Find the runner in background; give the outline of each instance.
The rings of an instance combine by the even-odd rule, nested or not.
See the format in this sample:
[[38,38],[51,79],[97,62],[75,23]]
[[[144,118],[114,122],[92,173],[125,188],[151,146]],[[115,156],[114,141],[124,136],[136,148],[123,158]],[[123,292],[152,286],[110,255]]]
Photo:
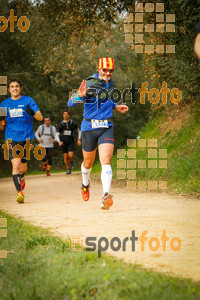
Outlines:
[[74,158],[74,130],[78,130],[78,136],[77,145],[80,146],[81,144],[81,133],[76,122],[70,119],[70,113],[67,109],[63,111],[63,120],[58,126],[58,139],[60,136],[61,143],[58,144],[63,146],[63,152],[64,162],[67,170],[66,175],[71,174],[71,169],[75,169]]
[[[25,180],[24,176],[27,170],[26,149],[26,139],[34,139],[33,124],[34,117],[37,120],[42,121],[43,118],[39,108],[35,101],[30,97],[21,95],[21,84],[20,80],[16,78],[13,78],[8,81],[8,90],[11,95],[12,96],[1,102],[0,107],[6,108],[7,112],[6,121],[5,138],[7,147],[9,150],[9,158],[12,164],[12,175],[14,184],[17,191],[17,197],[16,201],[19,203],[24,203],[24,195],[22,191],[25,186]],[[19,158],[16,156],[21,155],[20,150],[16,150],[14,154],[13,147],[24,149],[22,158]],[[2,131],[3,123],[2,118],[0,118],[0,128]],[[8,139],[11,139],[11,143],[8,143]]]
[[50,172],[52,165],[52,159],[53,155],[54,143],[56,141],[58,141],[59,145],[61,145],[61,143],[57,135],[57,132],[55,127],[51,125],[51,121],[49,117],[45,117],[44,120],[44,124],[39,126],[35,134],[36,139],[38,140],[41,145],[45,147],[46,153],[45,157],[42,160],[43,165],[43,169],[44,173],[46,170],[46,175],[49,176],[50,176]]
[[98,146],[99,157],[102,168],[101,178],[103,189],[103,195],[101,209],[107,210],[112,206],[113,202],[112,195],[109,194],[112,180],[112,174],[111,161],[114,149],[114,141],[113,124],[111,119],[112,115],[112,110],[116,110],[122,113],[128,112],[128,107],[125,105],[118,105],[114,103],[114,99],[110,99],[110,95],[115,87],[115,84],[111,78],[114,71],[114,62],[113,58],[99,58],[99,68],[98,66],[99,73],[95,73],[86,80],[83,80],[79,88],[78,96],[68,100],[68,106],[71,107],[79,104],[81,99],[84,103],[84,108],[83,119],[81,127],[82,136],[82,140],[83,162],[81,167],[82,173],[82,179],[81,196],[84,201],[88,201],[90,195],[89,191],[90,179],[90,175],[95,158],[97,148]]

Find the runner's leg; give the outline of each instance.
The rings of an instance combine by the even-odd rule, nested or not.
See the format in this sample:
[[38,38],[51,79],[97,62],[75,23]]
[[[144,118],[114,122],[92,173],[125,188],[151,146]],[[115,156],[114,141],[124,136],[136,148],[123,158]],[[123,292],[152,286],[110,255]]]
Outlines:
[[42,167],[43,172],[45,172],[47,167],[47,160],[43,161],[42,160],[43,165],[43,169]]
[[27,162],[22,162],[22,159],[21,161],[21,172],[20,170],[21,176],[21,189],[24,190],[25,186],[25,174],[27,171]]
[[27,162],[25,163],[21,163],[21,172],[23,176],[22,177],[24,176],[27,171]]
[[70,168],[68,157],[68,153],[63,153],[64,161],[65,165],[67,169],[71,169]]
[[51,165],[47,164],[47,171],[50,171],[51,169]]
[[51,170],[52,164],[53,150],[53,148],[47,148],[47,161],[48,159],[47,166],[47,176],[50,176],[50,172],[49,171]]
[[11,160],[12,166],[12,175],[14,184],[17,191],[17,192],[21,191],[21,172],[20,174],[21,168],[21,159],[15,158]]
[[25,186],[25,174],[27,171],[27,159],[26,161],[27,154],[27,150],[30,154],[31,145],[30,144],[28,149],[25,147],[26,143],[26,142],[21,143],[23,144],[24,151],[24,155],[21,160],[21,171],[20,169],[21,175],[21,189],[24,190]]
[[83,150],[82,149],[83,155],[83,162],[81,166],[82,176],[82,182],[84,186],[87,186],[89,183],[90,174],[92,169],[92,166],[94,162],[96,153],[96,149],[93,151],[88,152]]
[[74,164],[74,152],[70,151],[68,153],[68,157],[71,164],[73,170]]
[[105,143],[104,144],[100,144],[98,147],[99,155],[100,162],[102,167],[101,178],[103,189],[103,195],[108,194],[109,194],[111,185],[112,178],[112,174],[111,161],[114,149],[114,145],[113,144]]

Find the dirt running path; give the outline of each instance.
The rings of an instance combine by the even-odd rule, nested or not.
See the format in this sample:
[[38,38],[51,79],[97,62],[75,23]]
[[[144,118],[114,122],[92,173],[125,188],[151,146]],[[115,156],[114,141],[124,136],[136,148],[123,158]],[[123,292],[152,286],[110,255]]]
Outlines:
[[[53,174],[50,178],[44,175],[30,176],[26,176],[25,205],[20,205],[15,202],[16,193],[11,179],[0,179],[0,209],[21,217],[26,220],[30,220],[33,224],[52,229],[55,234],[65,237],[64,238],[78,236],[84,239],[89,236],[99,238],[104,236],[110,239],[115,236],[123,239],[131,236],[132,230],[135,230],[136,236],[140,236],[144,229],[148,231],[147,236],[148,240],[145,244],[145,251],[141,253],[141,246],[140,242],[136,242],[136,251],[132,252],[131,241],[127,241],[125,253],[121,251],[117,252],[110,250],[106,252],[132,263],[137,263],[154,270],[173,274],[178,276],[189,277],[195,280],[200,280],[200,201],[178,196],[172,196],[161,193],[140,193],[129,190],[114,183],[111,192],[114,196],[114,204],[110,211],[102,211],[100,208],[101,190],[101,182],[92,181],[91,198],[87,203],[80,199],[80,186],[81,176],[79,172],[68,176],[61,174]],[[163,252],[161,238],[164,229],[171,240],[172,237],[179,237],[182,242],[182,247],[180,251],[175,252],[170,249],[170,242],[167,242],[167,251]],[[161,243],[160,248],[155,252],[149,251],[148,242],[151,237],[158,237]]]

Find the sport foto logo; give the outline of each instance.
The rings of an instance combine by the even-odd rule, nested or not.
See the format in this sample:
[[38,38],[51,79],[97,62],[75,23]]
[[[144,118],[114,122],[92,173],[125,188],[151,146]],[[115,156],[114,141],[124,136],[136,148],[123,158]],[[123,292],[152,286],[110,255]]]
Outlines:
[[[112,251],[116,252],[121,250],[125,252],[127,248],[127,244],[130,240],[131,244],[131,251],[134,252],[136,251],[136,241],[140,246],[140,251],[143,252],[147,249],[153,252],[159,251],[161,245],[163,253],[167,251],[167,241],[168,245],[172,251],[177,252],[181,249],[182,243],[181,239],[178,237],[174,237],[170,238],[166,233],[164,229],[160,238],[154,237],[147,238],[148,231],[145,229],[139,237],[135,235],[135,230],[132,230],[132,235],[129,237],[125,237],[123,240],[118,237],[113,237],[109,243],[109,239],[105,237],[100,237],[98,240],[97,237],[87,237],[85,240],[85,245],[89,247],[84,248],[87,251],[98,251],[98,257],[101,257],[101,252],[107,251],[109,247]],[[84,251],[83,244],[83,240],[79,237],[73,237],[71,242],[70,240],[70,248],[74,251]]]
[[[7,93],[7,76],[0,76],[0,95],[6,95]],[[1,113],[0,115],[1,117]]]
[[[153,180],[151,177],[149,181],[141,180],[137,180],[137,173],[142,169],[149,169],[150,170],[159,168],[161,172],[161,170],[165,170],[167,167],[167,157],[168,159],[167,149],[158,149],[157,143],[157,139],[151,138],[153,139],[127,139],[127,145],[128,149],[117,149],[117,179],[127,179],[127,187],[134,190],[136,189],[143,190],[147,189],[152,190],[158,189],[163,190],[167,190],[167,181],[157,180]],[[142,155],[147,157],[139,157],[140,150],[146,150],[146,155],[142,153]]]
[[[154,6],[154,3],[135,3],[135,12],[134,16],[135,18],[134,22],[135,27],[133,30],[133,13],[127,14],[124,21],[125,43],[133,44],[133,31],[135,31],[135,53],[144,53],[151,54],[155,52],[159,54],[168,53],[175,53],[175,45],[170,45],[158,44],[152,45],[154,44],[149,44],[143,45],[145,44],[144,37],[144,32],[151,36],[155,30],[157,34],[171,33],[175,33],[175,24],[173,24],[175,21],[175,14],[164,14],[164,3],[156,3]],[[144,21],[145,13],[151,13],[151,18],[155,20],[156,24],[153,23],[144,25]]]
[[[115,88],[109,93],[105,88],[98,89],[94,88],[90,88],[89,91],[93,93],[97,100],[95,101],[100,101],[97,99],[101,99],[101,101],[114,100],[115,103],[119,103],[121,100],[124,105],[126,102],[126,97],[129,92],[131,95],[131,103],[134,104],[138,101],[135,98],[135,94],[140,93],[140,103],[145,105],[146,101],[146,95],[148,95],[148,101],[152,104],[157,104],[161,97],[162,104],[166,104],[170,100],[174,104],[178,104],[182,99],[182,95],[181,91],[177,88],[169,89],[165,81],[162,82],[162,86],[160,89],[154,88],[148,90],[148,81],[142,83],[140,88],[135,88],[135,84],[133,81],[131,84],[131,88],[126,88],[122,93],[119,89]],[[83,101],[78,96],[78,90],[73,89],[69,94],[69,98],[75,103],[82,103]],[[86,99],[86,104],[93,104],[90,98]]]
[[[6,238],[7,236],[7,219],[5,218],[0,218],[0,238]],[[0,259],[3,258],[7,258],[7,250],[0,250]]]
[[[4,16],[0,16],[0,28],[0,32],[5,32],[7,30],[8,26],[8,22],[10,22],[10,32],[14,32],[14,24],[16,20],[17,22],[17,16],[14,15],[14,11],[12,8],[10,11],[10,15],[7,20]],[[25,16],[21,16],[18,20],[17,25],[18,29],[22,32],[26,32],[29,28],[30,27],[30,23],[29,19]],[[3,24],[2,26],[1,24],[2,22]]]
[[[35,147],[30,143],[30,139],[26,139],[26,143],[23,148],[20,144],[15,145],[12,149],[12,145],[10,144],[12,141],[12,139],[8,139],[5,144],[1,145],[4,150],[4,158],[5,160],[9,160],[9,152],[11,149],[13,158],[23,159],[25,151],[26,151],[26,160],[30,160],[30,150],[31,150]],[[37,145],[34,150],[34,156],[37,160],[41,160],[45,157],[46,153],[46,151],[45,147],[41,145]],[[41,150],[41,154],[37,153]]]

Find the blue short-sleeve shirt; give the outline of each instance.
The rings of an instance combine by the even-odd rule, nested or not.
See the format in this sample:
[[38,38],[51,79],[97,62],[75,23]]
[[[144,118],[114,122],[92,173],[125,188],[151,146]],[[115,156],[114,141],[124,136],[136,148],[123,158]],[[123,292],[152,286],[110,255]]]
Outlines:
[[27,138],[33,139],[34,137],[33,126],[33,116],[28,115],[26,112],[27,105],[29,104],[30,107],[35,113],[40,110],[38,106],[34,100],[30,97],[22,95],[19,99],[15,100],[14,100],[10,97],[4,100],[0,105],[0,107],[2,107],[7,108],[7,112],[6,121],[7,122],[5,132],[5,139],[11,138],[14,141],[26,141]]

